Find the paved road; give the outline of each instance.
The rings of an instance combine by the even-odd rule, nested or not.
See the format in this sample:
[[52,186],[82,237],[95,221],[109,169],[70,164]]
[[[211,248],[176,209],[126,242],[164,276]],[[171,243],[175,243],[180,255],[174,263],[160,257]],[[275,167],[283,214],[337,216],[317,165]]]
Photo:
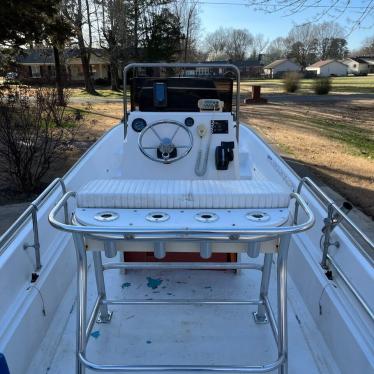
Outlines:
[[297,103],[301,104],[310,103],[328,103],[345,102],[355,100],[374,100],[374,94],[363,93],[351,94],[340,94],[318,95],[296,95],[289,94],[283,93],[285,94],[264,94],[263,96],[267,98],[269,102],[282,103]]
[[23,212],[27,208],[30,203],[16,203],[18,204],[14,204],[2,205],[0,211],[0,235],[6,231],[10,226]]
[[[266,98],[271,102],[292,103],[298,103],[302,104],[306,103],[325,102],[331,103],[338,102],[356,100],[374,100],[374,94],[366,93],[350,93],[344,94],[334,93],[327,95],[303,95],[282,93],[278,94],[263,94],[262,96]],[[97,96],[92,96],[90,97],[74,97],[70,98],[70,104],[77,103],[75,104],[94,103],[121,103],[123,98],[109,98]],[[244,100],[244,94],[242,94],[243,98]]]

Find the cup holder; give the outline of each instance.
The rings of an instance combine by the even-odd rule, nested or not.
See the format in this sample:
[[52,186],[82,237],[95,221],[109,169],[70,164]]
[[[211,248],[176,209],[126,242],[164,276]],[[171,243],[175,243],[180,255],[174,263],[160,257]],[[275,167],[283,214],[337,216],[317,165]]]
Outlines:
[[218,216],[214,213],[210,212],[202,212],[195,215],[195,219],[200,222],[214,222],[218,220]]
[[94,216],[95,220],[103,222],[108,222],[116,220],[119,216],[117,213],[109,211],[103,211],[105,212],[100,212]]
[[251,212],[246,214],[246,218],[251,221],[256,222],[264,222],[269,220],[270,218],[270,217],[267,213],[259,211],[254,211],[256,212]]
[[170,217],[167,213],[161,212],[151,212],[146,216],[146,220],[152,222],[163,222],[167,221]]

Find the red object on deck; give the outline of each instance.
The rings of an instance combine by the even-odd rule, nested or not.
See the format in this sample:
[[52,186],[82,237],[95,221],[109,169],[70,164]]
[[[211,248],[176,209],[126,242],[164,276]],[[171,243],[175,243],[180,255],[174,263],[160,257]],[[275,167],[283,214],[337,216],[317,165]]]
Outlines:
[[201,258],[199,253],[179,252],[167,252],[165,257],[162,259],[158,259],[154,257],[153,252],[124,252],[124,261],[127,262],[237,262],[237,253],[213,253],[209,259],[205,259]]

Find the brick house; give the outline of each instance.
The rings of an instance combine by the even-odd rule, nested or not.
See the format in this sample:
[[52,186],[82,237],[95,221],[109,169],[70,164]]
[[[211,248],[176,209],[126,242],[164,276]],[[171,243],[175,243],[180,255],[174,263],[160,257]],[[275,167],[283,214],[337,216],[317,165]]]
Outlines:
[[[53,52],[52,48],[37,48],[26,50],[16,58],[18,76],[20,80],[31,82],[45,81],[54,80],[55,76],[55,66]],[[70,82],[75,83],[83,82],[83,70],[78,49],[65,49],[62,58],[66,69],[65,74],[65,79]],[[104,55],[103,51],[99,49],[94,49],[91,55],[91,65],[90,63],[91,74],[94,80],[100,79],[105,80],[110,80],[110,68],[108,59]]]

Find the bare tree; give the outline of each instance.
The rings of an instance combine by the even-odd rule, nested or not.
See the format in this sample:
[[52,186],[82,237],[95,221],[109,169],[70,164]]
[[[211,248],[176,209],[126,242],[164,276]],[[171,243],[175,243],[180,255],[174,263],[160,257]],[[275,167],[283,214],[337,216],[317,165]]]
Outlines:
[[[0,154],[1,158],[0,169],[9,181],[19,190],[25,192],[33,192],[39,187],[41,180],[56,159],[64,155],[67,148],[74,139],[75,134],[78,128],[74,118],[66,112],[66,106],[57,105],[59,98],[57,90],[49,88],[38,88],[33,91],[33,101],[29,99],[30,89],[26,87],[2,89],[0,93]],[[64,102],[68,102],[65,90]]]
[[365,39],[360,50],[356,52],[358,53],[356,54],[365,55],[374,55],[374,36],[373,36]]
[[344,54],[343,52],[339,53],[332,53],[332,49],[336,49],[337,44],[343,45],[343,49],[345,47],[346,43],[343,42],[345,33],[344,29],[338,23],[334,22],[323,22],[314,26],[314,30],[315,36],[318,41],[318,47],[317,54],[320,59],[324,60],[328,58],[342,58],[345,56],[338,56]]
[[79,48],[82,65],[85,87],[86,91],[91,94],[97,95],[91,75],[90,61],[92,52],[93,40],[93,22],[92,17],[94,13],[90,0],[63,0],[63,11],[65,15],[70,21],[74,28],[74,32],[77,42]]
[[310,21],[315,22],[322,19],[331,19],[336,20],[340,18],[344,15],[348,14],[351,27],[350,28],[350,32],[362,26],[371,27],[373,26],[374,16],[374,0],[361,0],[358,2],[354,2],[351,0],[335,0],[328,3],[325,3],[320,0],[280,0],[276,1],[268,0],[247,0],[249,5],[254,6],[258,10],[266,12],[280,12],[284,15],[288,16],[303,12],[303,11],[307,10],[313,13],[313,15]]
[[318,59],[325,59],[332,58],[339,59],[344,58],[348,54],[347,41],[343,38],[344,32],[343,28],[338,24],[334,22],[324,22],[319,24],[314,24],[308,23],[298,26],[294,26],[290,31],[285,41],[288,50],[287,55],[289,57],[293,57],[304,67],[314,62]]
[[227,34],[227,30],[221,27],[215,31],[208,34],[205,39],[205,43],[207,51],[209,55],[209,58],[213,60],[222,59],[226,58],[226,50],[228,42]]
[[266,56],[267,60],[266,63],[269,63],[275,60],[287,57],[288,49],[288,44],[284,37],[278,37],[269,43],[266,50]]
[[251,53],[251,57],[255,59],[260,59],[260,55],[264,53],[266,49],[269,44],[269,39],[267,38],[262,34],[257,34],[253,36],[252,40]]
[[249,49],[253,42],[253,38],[249,31],[245,29],[230,29],[220,28],[214,32],[207,35],[205,43],[206,43],[207,49],[210,53],[212,59],[224,58],[228,58],[235,61],[243,61],[246,57]]
[[315,25],[309,23],[299,26],[294,26],[290,31],[286,39],[286,43],[288,44],[288,53],[289,57],[295,58],[299,64],[303,67],[307,66],[314,62],[317,58],[318,45],[318,41],[315,30],[316,30]]
[[122,60],[124,59],[128,49],[127,46],[127,17],[126,8],[124,0],[94,0],[93,4],[95,11],[95,16],[97,25],[97,30],[100,47],[105,50],[109,60],[110,66],[111,90],[118,90],[119,86],[118,71]]
[[226,47],[226,52],[229,58],[235,61],[243,61],[246,57],[249,48],[253,42],[253,38],[249,31],[245,29],[232,29],[229,34],[229,42]]
[[198,0],[174,0],[174,11],[179,20],[181,26],[181,30],[184,36],[182,50],[183,48],[183,58],[184,62],[193,60],[196,54],[200,27],[199,8],[199,4]]

